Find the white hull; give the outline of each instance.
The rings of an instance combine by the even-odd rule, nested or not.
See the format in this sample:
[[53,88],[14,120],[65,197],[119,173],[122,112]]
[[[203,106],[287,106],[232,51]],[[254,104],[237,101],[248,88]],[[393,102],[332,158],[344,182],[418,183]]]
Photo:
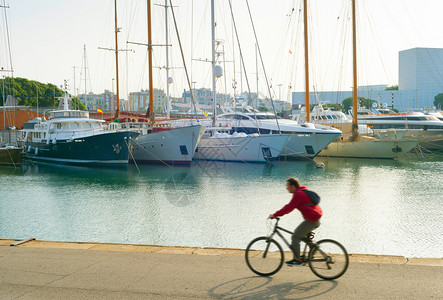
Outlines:
[[[218,132],[227,132],[231,134],[237,133],[254,134],[258,133],[262,136],[273,133],[276,134],[280,132],[285,135],[289,135],[292,137],[280,155],[298,159],[311,159],[315,156],[330,143],[340,137],[342,131],[326,126],[316,125],[308,123],[304,124],[299,124],[295,121],[279,118],[277,123],[273,114],[259,113],[256,114],[248,113],[232,112],[224,114],[218,116],[216,122],[215,126],[220,128]],[[172,126],[183,126],[186,124],[191,124],[196,122],[196,120],[190,119],[181,119],[170,122]],[[212,124],[212,119],[199,119],[200,123],[210,127]]]
[[261,135],[259,136],[235,137],[213,138],[207,138],[201,139],[200,143],[194,156],[195,159],[200,160],[229,161],[242,162],[265,162],[276,159],[281,153],[288,140],[291,138],[291,135]]
[[205,130],[205,126],[193,126],[177,128],[141,135],[135,140],[132,155],[136,162],[147,163],[154,162],[163,163],[182,163],[186,164],[192,161],[197,145],[198,145]]
[[418,143],[417,141],[401,140],[365,140],[356,142],[344,141],[337,141],[330,144],[319,154],[319,156],[338,157],[361,158],[385,158],[390,159],[397,158],[404,155],[414,148]]
[[342,133],[330,134],[332,133],[324,134],[320,134],[316,133],[314,134],[293,134],[287,143],[284,149],[280,155],[283,156],[300,159],[311,159],[318,155],[320,152],[332,142],[340,137]]

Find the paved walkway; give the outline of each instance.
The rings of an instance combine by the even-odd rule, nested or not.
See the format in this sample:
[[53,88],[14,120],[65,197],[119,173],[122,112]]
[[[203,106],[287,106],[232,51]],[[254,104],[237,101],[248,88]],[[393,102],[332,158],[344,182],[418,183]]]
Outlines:
[[31,242],[15,247],[8,246],[12,241],[0,240],[0,299],[195,299],[325,299],[443,299],[443,272],[442,259],[423,259],[409,260],[399,257],[367,256],[354,256],[346,274],[336,281],[326,281],[320,280],[312,274],[308,267],[285,268],[271,278],[256,277],[249,271],[240,250],[207,249],[162,247],[81,243]]

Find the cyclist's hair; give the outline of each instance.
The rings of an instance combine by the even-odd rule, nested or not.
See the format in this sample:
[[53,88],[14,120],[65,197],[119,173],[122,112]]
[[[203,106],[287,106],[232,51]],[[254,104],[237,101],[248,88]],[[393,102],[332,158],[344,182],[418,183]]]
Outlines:
[[300,185],[299,180],[293,177],[290,178],[286,180],[290,185],[294,185],[297,189]]

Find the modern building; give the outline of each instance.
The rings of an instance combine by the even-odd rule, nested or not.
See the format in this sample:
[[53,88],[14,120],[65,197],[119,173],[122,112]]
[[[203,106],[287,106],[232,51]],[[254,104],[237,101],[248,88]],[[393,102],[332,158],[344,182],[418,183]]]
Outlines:
[[[399,79],[398,90],[386,90],[387,85],[379,85],[359,86],[357,95],[363,97],[379,101],[402,111],[405,111],[416,108],[432,108],[435,96],[440,93],[443,93],[443,48],[413,48],[405,50],[399,52]],[[317,98],[326,103],[340,103],[346,98],[352,96],[352,91],[322,91],[324,92],[310,93],[310,99],[314,99],[313,104]],[[304,104],[305,92],[292,92],[292,105]]]
[[[110,111],[114,111],[116,108],[116,97],[114,93],[109,91],[110,90],[106,90],[100,94],[96,94],[92,93],[79,95],[78,97],[84,106],[85,105],[88,110],[96,110],[99,108],[103,110]],[[120,100],[120,109],[124,109],[124,101]]]
[[[199,89],[193,89],[193,97],[196,104],[207,105],[213,105],[212,98],[212,90],[207,88],[201,88]],[[228,102],[232,101],[232,97],[228,94],[217,93],[217,103],[223,105],[224,102]],[[191,95],[190,91],[183,90],[182,97],[184,103],[191,103]]]
[[[143,90],[143,89],[139,92],[132,92],[129,94],[128,105],[128,111],[141,111],[145,112],[149,105],[149,90]],[[164,112],[166,109],[166,93],[162,90],[158,89],[154,89],[153,97],[154,99],[154,112]]]

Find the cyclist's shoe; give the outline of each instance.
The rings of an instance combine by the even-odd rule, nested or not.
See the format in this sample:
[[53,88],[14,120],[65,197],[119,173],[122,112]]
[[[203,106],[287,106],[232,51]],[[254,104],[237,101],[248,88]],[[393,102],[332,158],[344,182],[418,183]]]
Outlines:
[[302,260],[298,260],[292,259],[294,260],[288,261],[287,260],[286,265],[291,266],[301,266],[303,265],[303,261]]

